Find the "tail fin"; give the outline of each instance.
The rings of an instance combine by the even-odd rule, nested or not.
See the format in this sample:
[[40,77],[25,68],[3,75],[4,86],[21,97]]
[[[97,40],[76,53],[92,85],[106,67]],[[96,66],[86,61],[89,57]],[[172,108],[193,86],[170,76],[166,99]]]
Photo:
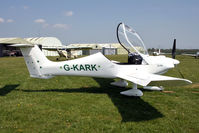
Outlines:
[[37,45],[27,44],[15,44],[10,46],[19,47],[20,47],[22,53],[24,57],[24,59],[28,68],[29,74],[30,72],[30,77],[38,78],[42,78],[47,79],[53,77],[49,75],[44,74],[46,75],[44,75],[42,72],[42,68],[44,64],[50,64],[51,61],[48,60],[44,54],[39,48]]

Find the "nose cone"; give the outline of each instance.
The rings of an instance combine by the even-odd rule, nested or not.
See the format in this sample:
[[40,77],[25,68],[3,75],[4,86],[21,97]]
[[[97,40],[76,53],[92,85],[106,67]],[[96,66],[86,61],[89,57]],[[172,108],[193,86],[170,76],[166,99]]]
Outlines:
[[173,64],[176,65],[180,63],[181,62],[175,59],[173,59]]
[[170,58],[169,59],[168,57],[166,62],[168,62],[164,65],[169,69],[174,68],[176,65],[180,63],[178,60]]

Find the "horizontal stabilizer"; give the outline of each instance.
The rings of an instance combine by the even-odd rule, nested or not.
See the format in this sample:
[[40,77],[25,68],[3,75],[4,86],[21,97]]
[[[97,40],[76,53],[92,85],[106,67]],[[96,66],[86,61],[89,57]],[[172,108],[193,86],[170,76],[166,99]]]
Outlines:
[[34,45],[32,44],[12,44],[14,45],[10,45],[8,46],[17,47],[34,47]]
[[162,81],[175,80],[179,80],[184,81],[189,83],[193,83],[190,80],[178,78],[166,76],[159,75],[155,74],[143,73],[136,73],[132,74],[120,74],[119,73],[118,78],[121,78],[129,81],[142,86],[147,86],[150,82],[155,81]]

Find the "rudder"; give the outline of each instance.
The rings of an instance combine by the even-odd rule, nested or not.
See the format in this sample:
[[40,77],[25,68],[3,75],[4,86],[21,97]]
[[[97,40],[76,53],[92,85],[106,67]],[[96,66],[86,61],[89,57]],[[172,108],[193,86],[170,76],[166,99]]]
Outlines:
[[47,79],[52,77],[53,76],[45,75],[42,73],[42,68],[44,64],[50,64],[51,61],[48,60],[44,54],[39,48],[37,45],[27,44],[15,44],[11,46],[20,47],[22,54],[24,57],[24,59],[30,75],[30,77],[37,78],[42,78]]

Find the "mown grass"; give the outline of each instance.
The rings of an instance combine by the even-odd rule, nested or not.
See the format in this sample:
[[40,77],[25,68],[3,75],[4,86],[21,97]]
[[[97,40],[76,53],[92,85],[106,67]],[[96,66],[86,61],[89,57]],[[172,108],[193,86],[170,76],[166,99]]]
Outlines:
[[[55,132],[140,132],[192,132],[199,133],[199,64],[199,60],[185,56],[179,56],[177,57],[181,62],[178,66],[178,68],[184,77],[194,82],[192,84],[186,85],[176,82],[151,83],[165,86],[165,92],[149,91],[144,91],[144,96],[140,98],[126,97],[118,93],[126,89],[111,86],[108,84],[114,80],[112,79],[102,79],[98,78],[61,76],[46,80],[42,79],[34,79],[29,77],[29,74],[22,57],[0,58],[0,132]],[[169,71],[166,75],[178,77],[181,77],[176,68]],[[110,59],[122,61],[126,61],[126,56],[108,56]],[[56,60],[52,56],[51,60]]]

